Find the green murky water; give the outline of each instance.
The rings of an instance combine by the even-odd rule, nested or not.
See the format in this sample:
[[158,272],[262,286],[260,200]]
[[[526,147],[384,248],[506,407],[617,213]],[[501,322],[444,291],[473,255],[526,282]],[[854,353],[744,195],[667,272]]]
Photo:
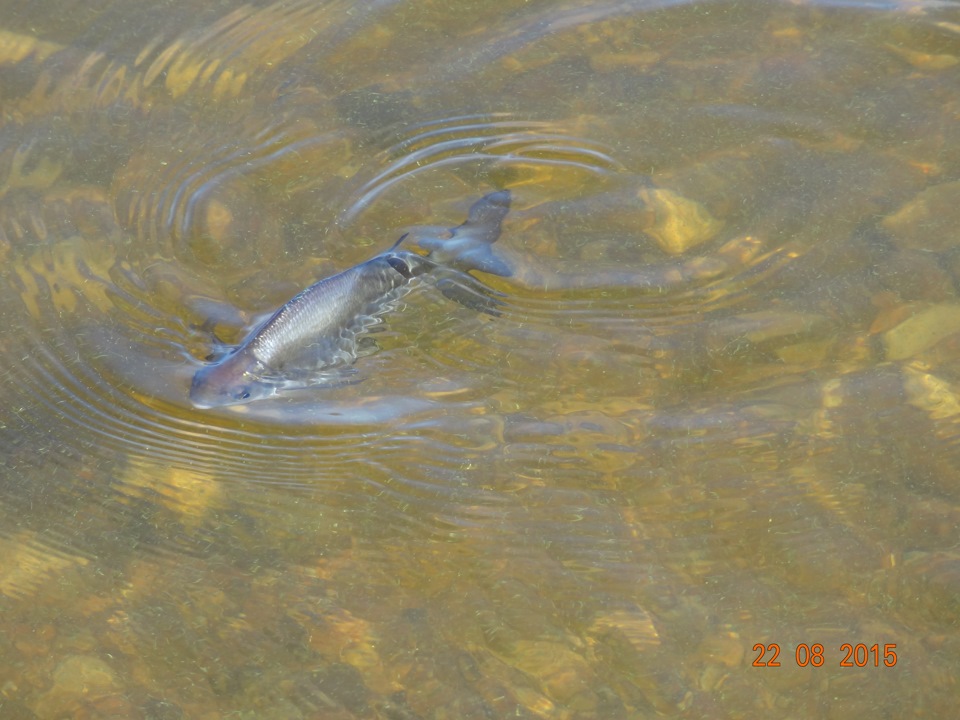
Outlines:
[[[0,718],[281,718],[525,718],[954,717],[960,666],[960,361],[960,10],[947,3],[428,2],[138,3],[4,3],[0,19]],[[483,277],[506,301],[497,318],[452,303],[428,285],[407,296],[350,383],[217,412],[192,409],[186,395],[195,370],[303,287],[385,250],[405,231],[459,225],[472,201],[498,187],[515,197],[498,247],[516,270],[512,278]]]

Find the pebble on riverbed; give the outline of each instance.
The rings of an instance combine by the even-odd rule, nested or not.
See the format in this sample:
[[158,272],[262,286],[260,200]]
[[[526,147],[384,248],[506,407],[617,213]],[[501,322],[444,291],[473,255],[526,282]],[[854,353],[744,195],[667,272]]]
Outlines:
[[901,248],[923,250],[931,252],[942,252],[960,245],[960,216],[957,211],[960,206],[960,180],[932,186],[919,193],[912,199],[882,221],[882,225],[893,237],[894,243]]
[[663,251],[671,255],[679,255],[714,238],[723,227],[724,223],[714,217],[706,208],[696,201],[683,197],[669,190],[660,188],[642,188],[637,196],[653,214],[654,220],[652,224],[644,228],[644,232],[656,241]]

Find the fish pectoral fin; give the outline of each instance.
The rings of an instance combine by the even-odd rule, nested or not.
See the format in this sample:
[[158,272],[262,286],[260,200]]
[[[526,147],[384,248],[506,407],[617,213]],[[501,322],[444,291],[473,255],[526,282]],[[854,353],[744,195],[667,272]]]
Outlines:
[[502,314],[499,309],[506,304],[499,299],[503,294],[486,287],[469,276],[457,277],[449,275],[437,280],[436,286],[444,296],[474,310],[498,317]]

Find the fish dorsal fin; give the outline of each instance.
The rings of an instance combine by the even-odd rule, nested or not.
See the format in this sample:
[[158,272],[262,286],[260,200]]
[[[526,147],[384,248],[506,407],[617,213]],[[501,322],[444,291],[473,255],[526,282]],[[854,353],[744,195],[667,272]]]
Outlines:
[[391,247],[388,252],[394,251],[407,239],[410,234],[411,233],[407,232],[400,236],[400,237]]

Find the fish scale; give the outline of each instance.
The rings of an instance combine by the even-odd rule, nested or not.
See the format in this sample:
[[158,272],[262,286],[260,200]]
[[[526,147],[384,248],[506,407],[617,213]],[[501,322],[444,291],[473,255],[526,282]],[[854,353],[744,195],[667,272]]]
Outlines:
[[395,307],[398,300],[412,288],[410,280],[414,275],[401,273],[389,260],[396,259],[406,267],[425,266],[424,259],[412,253],[404,253],[407,258],[379,256],[345,272],[318,282],[296,296],[271,317],[251,339],[250,352],[265,366],[281,372],[288,368],[311,370],[310,359],[314,358],[315,366],[328,367],[355,357],[357,336],[379,322],[382,315]]

